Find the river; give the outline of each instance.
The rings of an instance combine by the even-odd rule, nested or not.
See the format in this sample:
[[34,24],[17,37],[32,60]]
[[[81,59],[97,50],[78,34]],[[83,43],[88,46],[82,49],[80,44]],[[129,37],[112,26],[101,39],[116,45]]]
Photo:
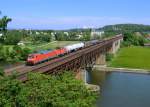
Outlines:
[[87,75],[87,82],[91,84],[99,85],[101,88],[101,93],[99,98],[97,101],[97,107],[150,107],[150,75],[141,74],[125,73],[113,72],[109,73],[98,71],[94,71],[92,72],[88,72]]

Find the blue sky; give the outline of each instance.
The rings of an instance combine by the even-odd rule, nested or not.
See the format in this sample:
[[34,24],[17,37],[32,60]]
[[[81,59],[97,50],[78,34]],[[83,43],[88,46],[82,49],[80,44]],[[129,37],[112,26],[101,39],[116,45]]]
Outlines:
[[127,23],[149,24],[150,24],[150,13],[149,15],[150,8],[149,3],[150,5],[150,0],[0,0],[0,10],[2,11],[2,15],[0,16],[6,15],[12,18],[13,19],[11,23],[10,23],[8,27],[11,28],[22,28],[43,29],[61,29],[89,27],[100,27],[106,25],[112,24]]

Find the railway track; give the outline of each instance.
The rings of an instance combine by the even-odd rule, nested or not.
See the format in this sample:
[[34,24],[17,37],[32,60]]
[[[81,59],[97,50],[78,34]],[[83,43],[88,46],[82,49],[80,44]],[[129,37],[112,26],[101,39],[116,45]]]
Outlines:
[[[104,40],[95,45],[93,45],[89,46],[77,51],[73,52],[61,57],[56,58],[47,62],[43,63],[33,66],[20,65],[20,66],[14,68],[6,69],[5,72],[6,75],[11,75],[13,71],[16,71],[18,75],[18,79],[22,80],[23,81],[27,80],[26,79],[27,74],[30,72],[34,72],[45,73],[51,70],[56,68],[57,66],[61,66],[61,65],[73,60],[79,57],[81,57],[88,53],[93,51],[99,48],[104,47],[109,44],[110,44],[119,39],[123,37],[121,36],[117,36],[117,37],[106,40]],[[52,73],[54,72],[50,72],[48,73]]]

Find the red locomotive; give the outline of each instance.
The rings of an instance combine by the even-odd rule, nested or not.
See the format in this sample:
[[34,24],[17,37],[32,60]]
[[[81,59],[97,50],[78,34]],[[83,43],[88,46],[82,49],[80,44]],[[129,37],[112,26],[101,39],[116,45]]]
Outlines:
[[30,54],[28,57],[27,61],[27,65],[34,65],[48,60],[51,59],[55,58],[61,55],[63,55],[68,52],[67,51],[65,48],[60,48],[62,49],[51,50],[39,51],[38,53]]
[[82,42],[70,45],[64,47],[59,49],[53,50],[40,51],[40,52],[32,54],[29,55],[27,61],[27,65],[33,65],[49,60],[55,58],[59,56],[63,56],[65,54],[76,51],[83,48],[84,47],[92,45],[94,45],[100,41],[97,40],[93,40],[95,41],[90,41],[86,43],[84,43]]

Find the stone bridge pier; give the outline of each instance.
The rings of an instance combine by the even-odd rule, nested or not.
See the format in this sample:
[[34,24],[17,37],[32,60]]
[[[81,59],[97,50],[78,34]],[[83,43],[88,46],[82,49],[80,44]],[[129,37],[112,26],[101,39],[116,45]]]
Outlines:
[[100,54],[97,58],[95,64],[98,65],[105,65],[106,63],[106,52],[102,52],[104,53],[100,53]]
[[120,48],[121,43],[123,40],[124,39],[120,39],[116,41],[115,41],[111,44],[109,45],[111,46],[104,48],[106,49],[103,49],[102,53],[101,51],[98,57],[96,59],[95,65],[106,65],[106,54],[108,53],[112,53],[110,54],[116,55],[117,52]]
[[77,73],[76,72],[76,77],[78,80],[82,80],[85,84],[87,81],[86,76],[87,78],[86,73],[86,69],[79,69]]
[[120,39],[118,40],[113,42],[111,47],[109,51],[107,52],[110,53],[111,53],[115,55],[116,53],[119,49],[121,45],[121,43],[123,40],[124,39]]

